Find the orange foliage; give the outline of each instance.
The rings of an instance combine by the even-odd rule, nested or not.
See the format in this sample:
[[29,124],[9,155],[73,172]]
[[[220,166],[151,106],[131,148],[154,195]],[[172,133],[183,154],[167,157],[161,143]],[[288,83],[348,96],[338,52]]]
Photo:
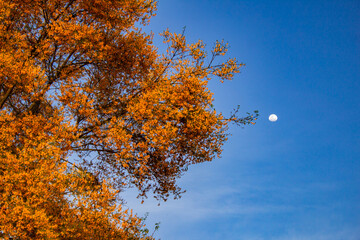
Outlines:
[[234,116],[226,119],[212,108],[212,94],[207,87],[207,82],[213,75],[225,79],[231,79],[241,66],[234,58],[215,66],[215,58],[226,53],[228,45],[218,41],[208,57],[203,43],[188,44],[183,34],[163,33],[164,43],[169,45],[167,52],[161,55],[152,44],[152,38],[134,25],[138,21],[145,25],[154,14],[156,2],[149,0],[0,0],[0,216],[0,236],[7,239],[147,239],[142,220],[121,207],[120,191],[130,187],[137,187],[141,197],[146,197],[150,190],[156,198],[165,200],[171,195],[178,198],[183,191],[176,185],[176,181],[190,165],[211,160],[221,153],[221,147],[226,138],[227,125],[231,121],[241,124],[253,123],[254,116],[239,119]]

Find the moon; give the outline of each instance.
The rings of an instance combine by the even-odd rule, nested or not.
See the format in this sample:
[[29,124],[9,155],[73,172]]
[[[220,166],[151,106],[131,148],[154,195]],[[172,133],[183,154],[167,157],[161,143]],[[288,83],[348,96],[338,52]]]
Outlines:
[[273,122],[277,121],[278,118],[277,115],[273,114],[272,113],[269,117],[269,121]]

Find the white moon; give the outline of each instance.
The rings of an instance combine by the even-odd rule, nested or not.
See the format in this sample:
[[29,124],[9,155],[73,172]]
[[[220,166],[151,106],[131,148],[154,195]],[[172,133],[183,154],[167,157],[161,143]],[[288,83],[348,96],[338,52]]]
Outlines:
[[273,114],[272,113],[269,117],[269,121],[273,122],[277,121],[278,118],[277,115]]

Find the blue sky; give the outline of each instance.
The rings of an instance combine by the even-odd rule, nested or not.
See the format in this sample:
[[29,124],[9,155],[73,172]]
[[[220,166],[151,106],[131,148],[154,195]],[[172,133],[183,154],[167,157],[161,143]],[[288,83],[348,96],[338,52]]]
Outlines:
[[[360,240],[360,234],[360,105],[360,0],[277,1],[209,0],[160,0],[157,16],[153,18],[148,28],[157,34],[166,28],[180,33],[185,25],[188,41],[201,39],[210,46],[217,40],[225,39],[230,45],[229,56],[234,57],[247,65],[233,81],[222,84],[215,80],[210,82],[209,87],[215,94],[215,108],[227,114],[240,103],[242,112],[260,110],[260,118],[255,126],[241,128],[234,126],[230,129],[231,136],[225,145],[221,159],[191,167],[179,183],[187,191],[181,200],[170,200],[157,207],[157,202],[150,199],[141,205],[132,192],[128,192],[128,205],[141,215],[149,211],[148,226],[161,221],[160,229],[155,236],[162,239],[186,239],[190,240],[205,239],[226,239],[325,240]],[[278,114],[279,120],[273,124],[266,119],[272,113]],[[155,44],[159,43],[159,38],[155,38]]]

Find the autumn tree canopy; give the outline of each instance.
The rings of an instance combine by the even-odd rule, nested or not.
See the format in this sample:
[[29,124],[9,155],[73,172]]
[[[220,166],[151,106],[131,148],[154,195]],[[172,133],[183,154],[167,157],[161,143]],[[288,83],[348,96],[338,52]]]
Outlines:
[[213,77],[223,80],[232,79],[242,65],[232,58],[222,63],[216,59],[227,52],[227,44],[218,41],[207,54],[203,41],[188,44],[184,35],[165,31],[162,35],[168,47],[165,53],[160,53],[152,43],[152,36],[143,32],[136,23],[147,24],[156,9],[156,3],[151,0],[0,0],[0,223],[0,237],[7,239],[150,239],[140,219],[127,210],[122,208],[120,191],[132,187],[139,189],[139,197],[145,198],[150,193],[160,200],[165,200],[170,196],[178,198],[182,191],[175,181],[187,170],[189,165],[209,161],[220,155],[228,124],[232,122],[245,125],[253,122],[255,115],[239,118],[234,115],[226,118],[212,107],[213,96],[206,84]]

